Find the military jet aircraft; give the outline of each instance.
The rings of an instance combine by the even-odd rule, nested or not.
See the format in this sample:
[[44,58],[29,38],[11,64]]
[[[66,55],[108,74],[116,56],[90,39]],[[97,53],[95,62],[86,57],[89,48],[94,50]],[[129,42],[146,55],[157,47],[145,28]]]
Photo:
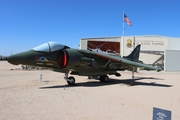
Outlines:
[[19,64],[31,66],[45,67],[50,68],[57,72],[60,72],[65,73],[65,79],[69,85],[74,85],[75,83],[75,78],[71,76],[69,77],[68,78],[69,72],[71,75],[90,76],[98,76],[101,82],[105,82],[109,81],[109,79],[108,75],[111,75],[120,76],[122,75],[116,71],[129,70],[133,70],[134,67],[141,67],[145,68],[143,69],[160,71],[161,69],[144,64],[141,60],[140,62],[139,59],[140,45],[139,45],[134,49],[130,55],[123,57],[111,55],[103,53],[95,52],[90,50],[72,49],[70,47],[54,42],[47,42],[28,51],[15,54],[8,57],[8,62],[15,65],[19,65]]

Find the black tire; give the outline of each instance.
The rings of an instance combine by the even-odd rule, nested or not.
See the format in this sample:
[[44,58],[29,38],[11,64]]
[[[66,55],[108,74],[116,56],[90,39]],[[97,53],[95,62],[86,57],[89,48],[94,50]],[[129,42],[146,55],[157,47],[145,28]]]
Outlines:
[[106,75],[102,76],[100,76],[100,81],[103,82],[108,82],[109,81],[109,77]]
[[67,81],[68,85],[75,85],[75,78],[71,76],[68,78],[70,81]]

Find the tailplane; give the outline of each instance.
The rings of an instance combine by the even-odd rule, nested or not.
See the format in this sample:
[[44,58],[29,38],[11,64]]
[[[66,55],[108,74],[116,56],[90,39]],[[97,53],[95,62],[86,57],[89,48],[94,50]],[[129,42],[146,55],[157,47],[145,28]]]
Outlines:
[[127,56],[124,56],[122,57],[133,61],[139,61],[140,63],[139,58],[140,49],[141,45],[139,45],[141,44],[137,45],[135,49]]

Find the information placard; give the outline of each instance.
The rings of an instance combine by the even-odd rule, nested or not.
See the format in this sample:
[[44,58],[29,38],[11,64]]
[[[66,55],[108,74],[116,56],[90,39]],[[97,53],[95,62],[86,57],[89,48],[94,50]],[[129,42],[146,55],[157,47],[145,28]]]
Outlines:
[[153,120],[171,120],[171,111],[158,108],[154,107],[153,108]]

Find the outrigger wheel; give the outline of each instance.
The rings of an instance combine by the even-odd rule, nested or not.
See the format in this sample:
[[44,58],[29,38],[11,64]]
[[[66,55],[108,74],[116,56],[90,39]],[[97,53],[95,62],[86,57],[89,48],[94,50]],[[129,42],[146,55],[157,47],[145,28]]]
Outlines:
[[71,76],[70,76],[67,81],[68,85],[75,85],[75,78]]
[[101,82],[108,82],[109,81],[109,77],[106,75],[102,75],[104,76],[100,76],[100,78],[99,78]]

